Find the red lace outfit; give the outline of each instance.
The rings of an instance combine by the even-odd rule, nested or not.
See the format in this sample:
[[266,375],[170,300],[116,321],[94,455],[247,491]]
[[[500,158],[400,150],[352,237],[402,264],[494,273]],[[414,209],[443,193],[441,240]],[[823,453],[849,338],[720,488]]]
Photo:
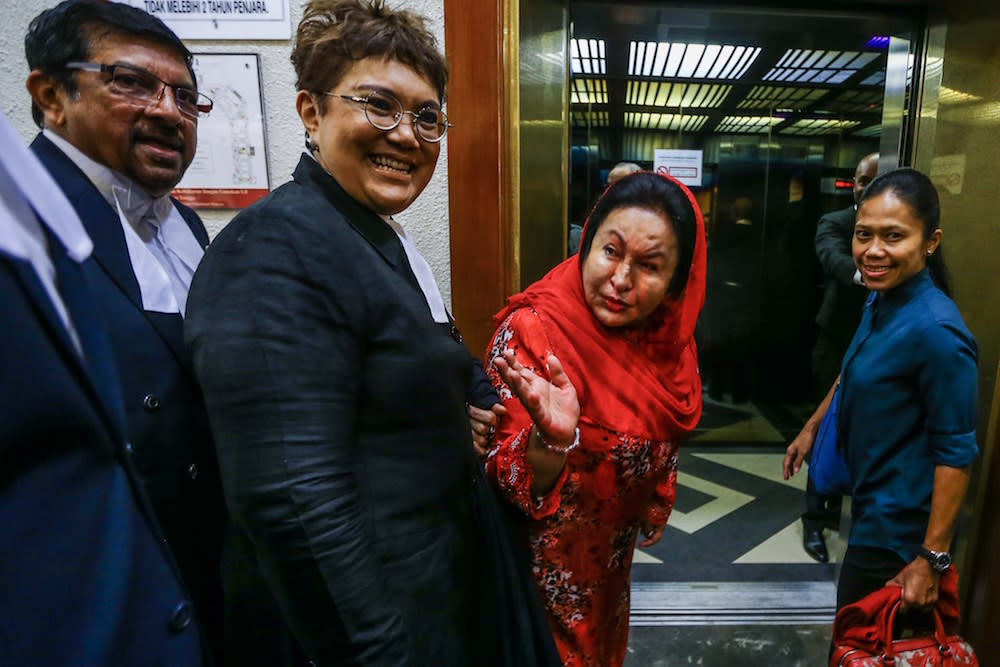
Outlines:
[[[677,440],[696,425],[701,413],[701,387],[692,332],[704,298],[705,244],[702,218],[696,202],[688,195],[697,216],[697,238],[688,284],[680,299],[665,301],[639,328],[615,330],[601,326],[584,300],[578,255],[566,260],[525,291],[511,298],[496,318],[498,326],[487,353],[487,372],[509,413],[497,429],[496,444],[487,461],[487,470],[506,499],[531,518],[530,541],[536,578],[561,657],[567,666],[621,666],[627,646],[632,553],[643,521],[664,525],[676,498]],[[546,360],[549,353],[557,355],[581,399],[580,446],[568,454],[566,466],[554,487],[544,498],[531,497],[532,474],[526,463],[526,443],[532,422],[526,411],[501,380],[493,362],[506,349],[512,350],[521,364],[548,378]]]

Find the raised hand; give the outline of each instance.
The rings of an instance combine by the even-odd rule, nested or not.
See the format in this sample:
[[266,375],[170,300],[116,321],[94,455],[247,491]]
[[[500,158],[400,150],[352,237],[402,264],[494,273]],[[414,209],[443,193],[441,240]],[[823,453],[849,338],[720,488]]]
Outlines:
[[580,407],[576,391],[555,355],[549,355],[547,359],[548,371],[551,381],[522,366],[511,350],[506,350],[501,358],[497,358],[494,363],[501,377],[522,404],[532,419],[541,436],[546,442],[561,446],[569,444],[573,441],[580,414]]

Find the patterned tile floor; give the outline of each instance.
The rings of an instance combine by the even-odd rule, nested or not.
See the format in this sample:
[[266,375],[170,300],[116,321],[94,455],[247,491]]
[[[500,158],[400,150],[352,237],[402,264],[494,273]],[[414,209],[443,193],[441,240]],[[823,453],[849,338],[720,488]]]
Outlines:
[[[834,566],[815,563],[802,549],[801,513],[804,509],[806,480],[805,470],[787,481],[782,478],[782,464],[785,446],[797,430],[809,408],[759,408],[750,403],[735,405],[717,403],[707,398],[700,429],[681,447],[676,504],[661,543],[635,554],[633,578],[638,581],[832,581]],[[846,546],[838,533],[827,531],[827,541],[834,564]]]
[[696,627],[633,627],[630,632],[630,639],[624,667],[826,667],[830,637],[830,625],[744,626],[715,626]]
[[[781,468],[783,451],[755,444],[756,451],[745,447],[707,448],[690,446],[682,450],[675,508],[661,542],[648,549],[636,551],[632,577],[638,581],[790,581],[831,580],[833,575],[832,565],[817,564],[803,551],[801,515],[804,508],[805,476],[800,474],[787,481],[782,479]],[[827,541],[834,564],[846,546],[838,533],[827,531]]]
[[[826,531],[832,563],[816,564],[802,549],[801,513],[804,508],[805,472],[785,482],[781,470],[784,448],[809,413],[808,406],[760,407],[750,404],[732,405],[710,401],[706,394],[705,411],[699,431],[682,447],[676,506],[660,544],[634,553],[631,633],[626,667],[671,667],[675,665],[805,667],[825,664],[834,607],[836,566],[847,546],[839,533]],[[848,509],[846,502],[842,524],[846,535]]]

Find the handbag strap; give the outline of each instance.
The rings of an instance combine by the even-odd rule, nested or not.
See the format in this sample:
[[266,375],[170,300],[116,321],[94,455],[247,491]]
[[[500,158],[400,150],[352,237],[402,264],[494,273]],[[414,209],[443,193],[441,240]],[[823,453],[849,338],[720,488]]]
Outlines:
[[[884,617],[885,620],[881,629],[882,633],[881,638],[884,664],[893,664],[895,657],[893,646],[893,631],[897,614],[902,605],[901,597],[894,601],[888,612]],[[946,667],[952,664],[951,650],[947,646],[947,638],[941,617],[936,607],[931,610],[934,622],[934,638],[939,648],[943,660],[942,667]]]

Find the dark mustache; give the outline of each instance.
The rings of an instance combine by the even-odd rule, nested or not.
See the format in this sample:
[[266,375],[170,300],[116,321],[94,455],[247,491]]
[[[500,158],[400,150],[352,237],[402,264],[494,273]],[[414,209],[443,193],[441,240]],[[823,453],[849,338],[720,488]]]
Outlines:
[[177,150],[183,151],[185,146],[184,138],[181,130],[165,124],[159,127],[153,127],[146,129],[137,129],[133,134],[133,138],[137,140],[160,143]]

